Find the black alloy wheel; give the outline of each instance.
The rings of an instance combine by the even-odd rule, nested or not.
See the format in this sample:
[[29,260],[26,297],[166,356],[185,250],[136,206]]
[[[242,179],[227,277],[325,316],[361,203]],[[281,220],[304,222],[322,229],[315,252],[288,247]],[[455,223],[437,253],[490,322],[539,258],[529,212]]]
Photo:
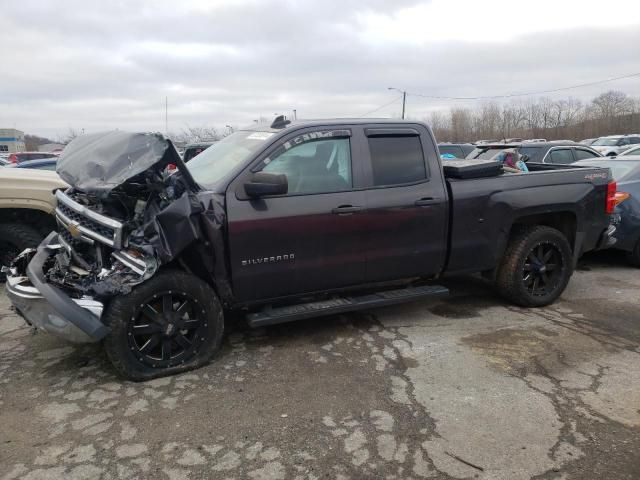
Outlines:
[[198,277],[179,270],[167,269],[157,273],[146,281],[134,287],[128,294],[115,296],[109,301],[101,319],[111,332],[104,338],[104,346],[108,357],[115,368],[125,378],[136,381],[142,381],[195,369],[207,364],[219,351],[224,332],[224,316],[222,306],[213,288]]
[[532,225],[530,226],[517,226],[510,236],[505,252],[497,270],[495,282],[499,293],[513,303],[525,307],[542,307],[550,304],[560,296],[566,287],[573,272],[573,255],[566,236],[561,232],[554,228],[542,225]]
[[194,356],[205,339],[207,324],[205,312],[196,299],[183,292],[166,291],[154,295],[141,305],[129,324],[129,345],[134,354],[140,361],[153,368],[162,367],[170,367],[188,361]]
[[522,278],[525,288],[534,296],[543,297],[554,291],[557,287],[563,274],[563,256],[559,247],[552,242],[541,242],[533,247],[527,256],[523,266],[523,273]]

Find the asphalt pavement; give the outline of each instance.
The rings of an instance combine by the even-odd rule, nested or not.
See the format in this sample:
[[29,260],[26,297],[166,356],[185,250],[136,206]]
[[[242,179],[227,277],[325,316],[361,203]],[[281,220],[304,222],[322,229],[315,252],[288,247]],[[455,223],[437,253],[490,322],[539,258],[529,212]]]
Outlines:
[[210,366],[185,374],[138,384],[120,380],[113,372],[99,346],[75,346],[29,328],[10,309],[6,295],[0,295],[0,479],[95,479],[145,478],[188,479],[450,479],[639,479],[640,471],[640,271],[626,266],[621,256],[607,253],[584,258],[561,300],[547,308],[527,310],[507,305],[481,279],[447,279],[451,297],[252,330],[239,322],[230,322],[222,353]]

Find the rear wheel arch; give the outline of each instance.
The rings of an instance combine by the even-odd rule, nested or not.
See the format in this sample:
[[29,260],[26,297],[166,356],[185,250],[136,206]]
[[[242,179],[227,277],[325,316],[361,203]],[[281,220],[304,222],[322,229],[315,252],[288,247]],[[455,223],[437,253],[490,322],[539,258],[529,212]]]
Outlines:
[[573,253],[574,252],[578,225],[577,224],[577,218],[575,213],[570,211],[559,211],[554,212],[528,215],[515,219],[511,226],[508,233],[504,239],[503,252],[510,238],[524,229],[534,226],[544,226],[552,228],[562,233],[566,238]]

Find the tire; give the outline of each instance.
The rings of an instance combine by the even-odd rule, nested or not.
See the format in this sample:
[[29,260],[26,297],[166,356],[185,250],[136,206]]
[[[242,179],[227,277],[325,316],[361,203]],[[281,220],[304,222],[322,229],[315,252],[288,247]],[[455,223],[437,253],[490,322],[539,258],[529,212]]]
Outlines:
[[637,268],[640,268],[640,241],[639,239],[633,250],[633,251],[627,253],[627,260],[629,264]]
[[[37,247],[44,237],[35,229],[28,225],[17,223],[9,223],[7,224],[0,224],[0,266],[8,266],[14,258],[26,248]],[[4,281],[6,277],[4,273],[0,273],[0,281]]]
[[129,380],[142,381],[195,369],[207,364],[219,351],[224,331],[224,323],[222,307],[214,290],[203,281],[196,277],[177,270],[168,270],[157,274],[145,282],[133,288],[129,294],[115,297],[110,301],[103,316],[104,323],[111,329],[104,341],[106,354],[118,373]]
[[497,273],[496,285],[501,295],[514,304],[525,307],[539,307],[551,304],[562,294],[573,272],[572,252],[565,236],[557,230],[546,226],[533,226],[520,229],[512,235]]

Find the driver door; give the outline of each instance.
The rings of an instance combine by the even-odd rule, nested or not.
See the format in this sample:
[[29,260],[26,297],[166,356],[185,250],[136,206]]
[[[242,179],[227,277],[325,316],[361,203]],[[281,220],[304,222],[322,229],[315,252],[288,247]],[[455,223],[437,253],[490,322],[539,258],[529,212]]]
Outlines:
[[[364,193],[355,188],[359,180],[349,129],[298,132],[276,144],[252,169],[239,177],[227,193],[230,258],[233,285],[238,300],[243,303],[318,291],[363,283],[365,274],[365,253],[362,248],[365,230],[363,221]],[[289,189],[287,194],[251,199],[243,195],[243,184],[257,171],[286,174]]]

